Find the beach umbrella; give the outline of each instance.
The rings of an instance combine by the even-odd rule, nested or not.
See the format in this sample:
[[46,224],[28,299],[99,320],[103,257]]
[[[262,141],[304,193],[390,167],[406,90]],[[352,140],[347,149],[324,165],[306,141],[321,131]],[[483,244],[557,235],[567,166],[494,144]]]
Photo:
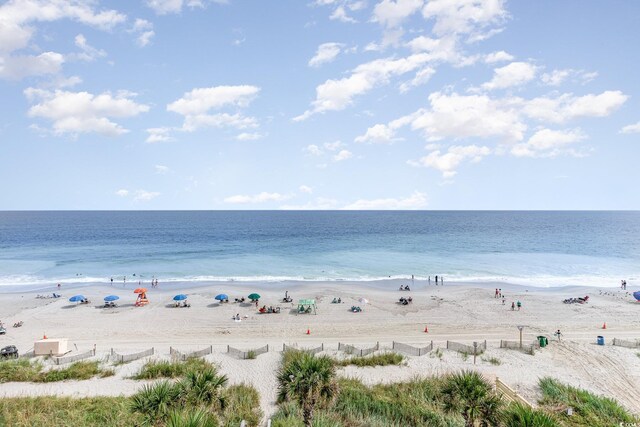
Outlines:
[[359,302],[363,304],[367,304],[369,303],[368,299],[362,297],[358,299]]
[[180,301],[185,300],[187,299],[187,295],[183,294],[177,294],[179,295],[175,295],[173,299],[175,301]]
[[633,293],[633,296],[637,299],[635,300],[640,301],[640,291],[637,291]]
[[228,295],[224,294],[220,294],[216,296],[215,295],[215,299],[219,301],[227,300],[229,299]]
[[262,297],[260,295],[256,293],[253,293],[248,296],[248,298],[251,300],[258,300]]
[[146,288],[138,288],[133,291],[133,292],[137,294],[144,293],[148,292]]
[[119,299],[120,297],[116,295],[111,295],[104,297],[104,301],[109,302],[115,301]]
[[71,302],[78,302],[86,299],[85,298],[83,295],[74,295],[76,296],[72,296],[69,300]]

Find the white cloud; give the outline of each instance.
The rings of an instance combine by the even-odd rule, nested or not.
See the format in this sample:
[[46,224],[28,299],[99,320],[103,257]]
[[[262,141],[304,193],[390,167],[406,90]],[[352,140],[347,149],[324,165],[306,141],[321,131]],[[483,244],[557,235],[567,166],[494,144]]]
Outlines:
[[415,191],[413,194],[405,198],[386,198],[369,200],[365,199],[360,199],[350,204],[346,205],[343,209],[348,210],[413,210],[423,208],[428,204],[427,196],[424,192]]
[[133,202],[146,202],[151,200],[161,195],[161,192],[154,192],[143,190],[130,191],[126,189],[120,189],[115,192],[116,195],[120,197],[132,197]]
[[598,95],[590,94],[577,97],[571,94],[564,94],[554,98],[546,97],[540,97],[532,99],[528,101],[524,101],[523,112],[526,116],[542,121],[547,121],[553,123],[562,123],[575,118],[584,117],[604,117],[611,114],[626,102],[628,96],[619,91],[605,91]]
[[344,147],[343,146],[342,142],[338,140],[338,141],[331,142],[327,142],[323,144],[324,148],[330,151],[335,151],[342,147]]
[[309,145],[305,148],[305,150],[306,152],[314,156],[319,156],[323,154],[323,152],[317,145],[313,144]]
[[475,95],[465,96],[454,93],[449,95],[438,92],[434,92],[429,97],[431,109],[419,111],[410,116],[412,130],[423,130],[429,141],[435,141],[445,138],[459,139],[473,137],[487,138],[492,137],[497,137],[507,141],[518,141],[523,139],[523,134],[527,127],[520,119],[518,110],[507,101],[495,100],[485,95]]
[[53,133],[57,135],[95,132],[110,136],[116,136],[129,131],[110,119],[114,118],[123,118],[132,117],[149,110],[147,105],[136,103],[132,98],[136,95],[125,91],[119,92],[114,95],[108,92],[97,95],[86,92],[72,92],[60,90],[50,91],[39,89],[29,88],[24,91],[27,98],[39,102],[29,108],[29,116],[47,119],[53,122],[52,129]]
[[32,55],[20,55],[5,57],[0,57],[0,78],[12,80],[18,80],[28,76],[37,76],[49,74],[55,74],[60,71],[65,60],[63,55],[55,52],[45,52],[36,56]]
[[444,178],[452,178],[457,172],[456,170],[461,163],[465,161],[478,162],[484,157],[490,154],[491,150],[485,146],[468,145],[470,146],[450,146],[445,154],[438,150],[434,151],[423,157],[417,161],[410,161],[409,164],[416,166],[422,166],[436,169],[440,171]]
[[155,165],[154,168],[156,173],[159,174],[165,174],[169,172],[170,172],[170,168],[164,165]]
[[377,86],[388,82],[391,77],[401,75],[419,68],[430,58],[428,54],[414,54],[404,58],[396,59],[388,58],[376,60],[362,64],[355,68],[350,76],[337,80],[328,80],[316,88],[316,100],[312,102],[312,108],[301,115],[294,118],[293,121],[302,121],[317,113],[323,113],[327,111],[340,111],[352,104],[354,97],[364,94]]
[[70,55],[71,58],[85,61],[89,62],[93,61],[98,58],[106,56],[106,52],[104,50],[98,49],[88,44],[85,36],[79,33],[74,40],[75,45],[79,48],[82,52]]
[[511,61],[515,58],[512,55],[504,51],[497,51],[486,55],[485,54],[484,61],[489,64],[500,62],[504,62]]
[[151,40],[155,35],[153,23],[143,19],[136,19],[132,28],[128,32],[132,33],[136,35],[136,44],[141,47],[144,47],[150,44]]
[[338,201],[334,199],[321,197],[318,197],[312,201],[302,205],[284,205],[280,206],[280,210],[326,210],[337,209]]
[[392,143],[396,141],[399,141],[403,138],[398,138],[395,134],[398,129],[411,123],[417,115],[422,114],[421,110],[416,113],[411,114],[392,121],[388,124],[377,124],[367,129],[365,134],[355,138],[355,142],[364,143],[362,142],[379,143]]
[[569,69],[564,69],[560,70],[556,69],[549,73],[544,73],[541,77],[542,82],[548,85],[553,86],[558,86],[562,83],[572,74],[573,70]]
[[419,70],[418,71],[412,80],[402,83],[399,88],[401,93],[406,93],[412,88],[426,84],[435,73],[435,69],[430,67],[426,67]]
[[628,134],[633,133],[640,133],[640,122],[637,123],[625,126],[620,130],[620,133]]
[[36,28],[33,24],[37,22],[51,22],[64,19],[68,19],[105,30],[110,29],[126,20],[126,16],[114,10],[108,10],[98,11],[94,9],[94,2],[59,0],[10,0],[0,6],[0,78],[13,79],[20,79],[24,77],[58,73],[64,60],[64,56],[56,52],[45,52],[37,54],[18,54],[14,52],[30,47],[31,40],[35,34]]
[[243,141],[257,140],[262,138],[265,136],[259,133],[250,133],[244,132],[239,134],[235,137],[236,140]]
[[387,27],[394,27],[398,26],[408,17],[417,12],[422,8],[424,1],[422,0],[381,0],[374,8],[373,15],[373,19],[378,22]]
[[153,192],[142,190],[138,190],[134,192],[133,197],[133,201],[136,202],[144,202],[149,201],[161,195],[161,193],[159,192]]
[[219,109],[226,106],[246,107],[260,91],[259,87],[247,85],[241,85],[237,86],[220,86],[204,88],[196,88],[184,94],[183,97],[167,105],[167,110],[178,113],[185,116],[205,113],[212,109]]
[[346,23],[356,23],[357,21],[353,18],[349,16],[348,15],[344,6],[338,6],[330,16],[331,21],[332,20],[337,20]]
[[587,137],[580,129],[566,130],[561,130],[541,129],[531,136],[526,143],[517,144],[511,149],[511,154],[518,157],[536,157],[540,156],[551,157],[562,154],[565,146],[569,145],[582,140]]
[[167,110],[183,115],[184,121],[181,130],[191,132],[204,127],[214,127],[219,128],[228,127],[243,129],[257,127],[257,120],[252,117],[246,117],[239,113],[232,114],[226,113],[219,113],[211,114],[210,111],[228,107],[245,108],[261,90],[257,86],[241,85],[238,86],[221,86],[205,88],[197,88],[185,93],[183,97],[167,105]]
[[275,201],[283,201],[291,198],[291,196],[278,193],[261,192],[261,193],[254,195],[236,195],[225,198],[224,201],[225,203],[236,204],[261,203]]
[[336,162],[343,161],[353,157],[353,155],[350,151],[346,150],[342,150],[337,153],[337,154],[333,156],[333,161]]
[[151,143],[173,141],[174,139],[170,134],[172,128],[164,127],[160,127],[158,128],[149,128],[146,130],[149,135],[146,140],[146,142]]
[[299,187],[299,191],[303,192],[301,193],[312,194],[313,192],[313,188],[306,185],[302,185]]
[[425,19],[434,19],[435,23],[433,28],[433,32],[438,35],[451,34],[468,34],[490,25],[502,22],[509,16],[504,7],[505,0],[430,0],[425,5],[422,12]]
[[534,79],[537,71],[537,67],[529,63],[523,62],[513,62],[503,67],[494,69],[494,75],[491,81],[483,84],[482,88],[487,90],[502,89],[515,86],[522,85]]
[[[154,10],[158,15],[162,15],[181,12],[184,6],[191,8],[203,8],[206,3],[202,0],[147,0],[146,2],[147,6]],[[228,0],[212,0],[213,3],[222,4],[227,4]]]
[[319,45],[314,56],[309,60],[308,65],[312,67],[317,67],[325,63],[331,62],[339,55],[341,51],[344,46],[345,45],[341,43],[330,42]]

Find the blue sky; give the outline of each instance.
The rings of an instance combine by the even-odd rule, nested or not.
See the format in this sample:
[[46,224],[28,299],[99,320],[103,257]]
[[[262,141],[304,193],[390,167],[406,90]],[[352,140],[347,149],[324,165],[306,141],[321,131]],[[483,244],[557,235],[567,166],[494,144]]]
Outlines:
[[0,209],[639,209],[640,104],[637,71],[640,37],[640,3],[634,1],[370,0],[153,0],[134,2],[26,0],[4,2],[0,7]]

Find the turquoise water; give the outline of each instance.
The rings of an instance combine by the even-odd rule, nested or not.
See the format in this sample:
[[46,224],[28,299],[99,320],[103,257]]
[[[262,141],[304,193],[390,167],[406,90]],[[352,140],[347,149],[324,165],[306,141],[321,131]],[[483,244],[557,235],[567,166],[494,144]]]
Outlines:
[[258,280],[272,281],[293,280],[373,280],[415,276],[421,278],[443,274],[448,280],[471,281],[501,281],[542,286],[585,285],[596,286],[617,286],[623,277],[631,284],[640,277],[640,212],[329,212],[257,211],[219,212],[0,212],[0,285],[25,285],[82,282],[104,282],[113,277],[115,281],[158,278],[162,281]]

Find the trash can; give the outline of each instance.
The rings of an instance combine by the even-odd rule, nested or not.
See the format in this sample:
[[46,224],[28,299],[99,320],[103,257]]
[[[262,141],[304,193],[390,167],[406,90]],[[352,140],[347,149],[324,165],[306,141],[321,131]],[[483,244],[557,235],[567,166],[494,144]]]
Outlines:
[[543,336],[537,336],[538,341],[541,348],[547,347],[548,343],[547,337]]
[[604,346],[605,344],[605,340],[603,336],[597,336],[597,345],[599,345]]

